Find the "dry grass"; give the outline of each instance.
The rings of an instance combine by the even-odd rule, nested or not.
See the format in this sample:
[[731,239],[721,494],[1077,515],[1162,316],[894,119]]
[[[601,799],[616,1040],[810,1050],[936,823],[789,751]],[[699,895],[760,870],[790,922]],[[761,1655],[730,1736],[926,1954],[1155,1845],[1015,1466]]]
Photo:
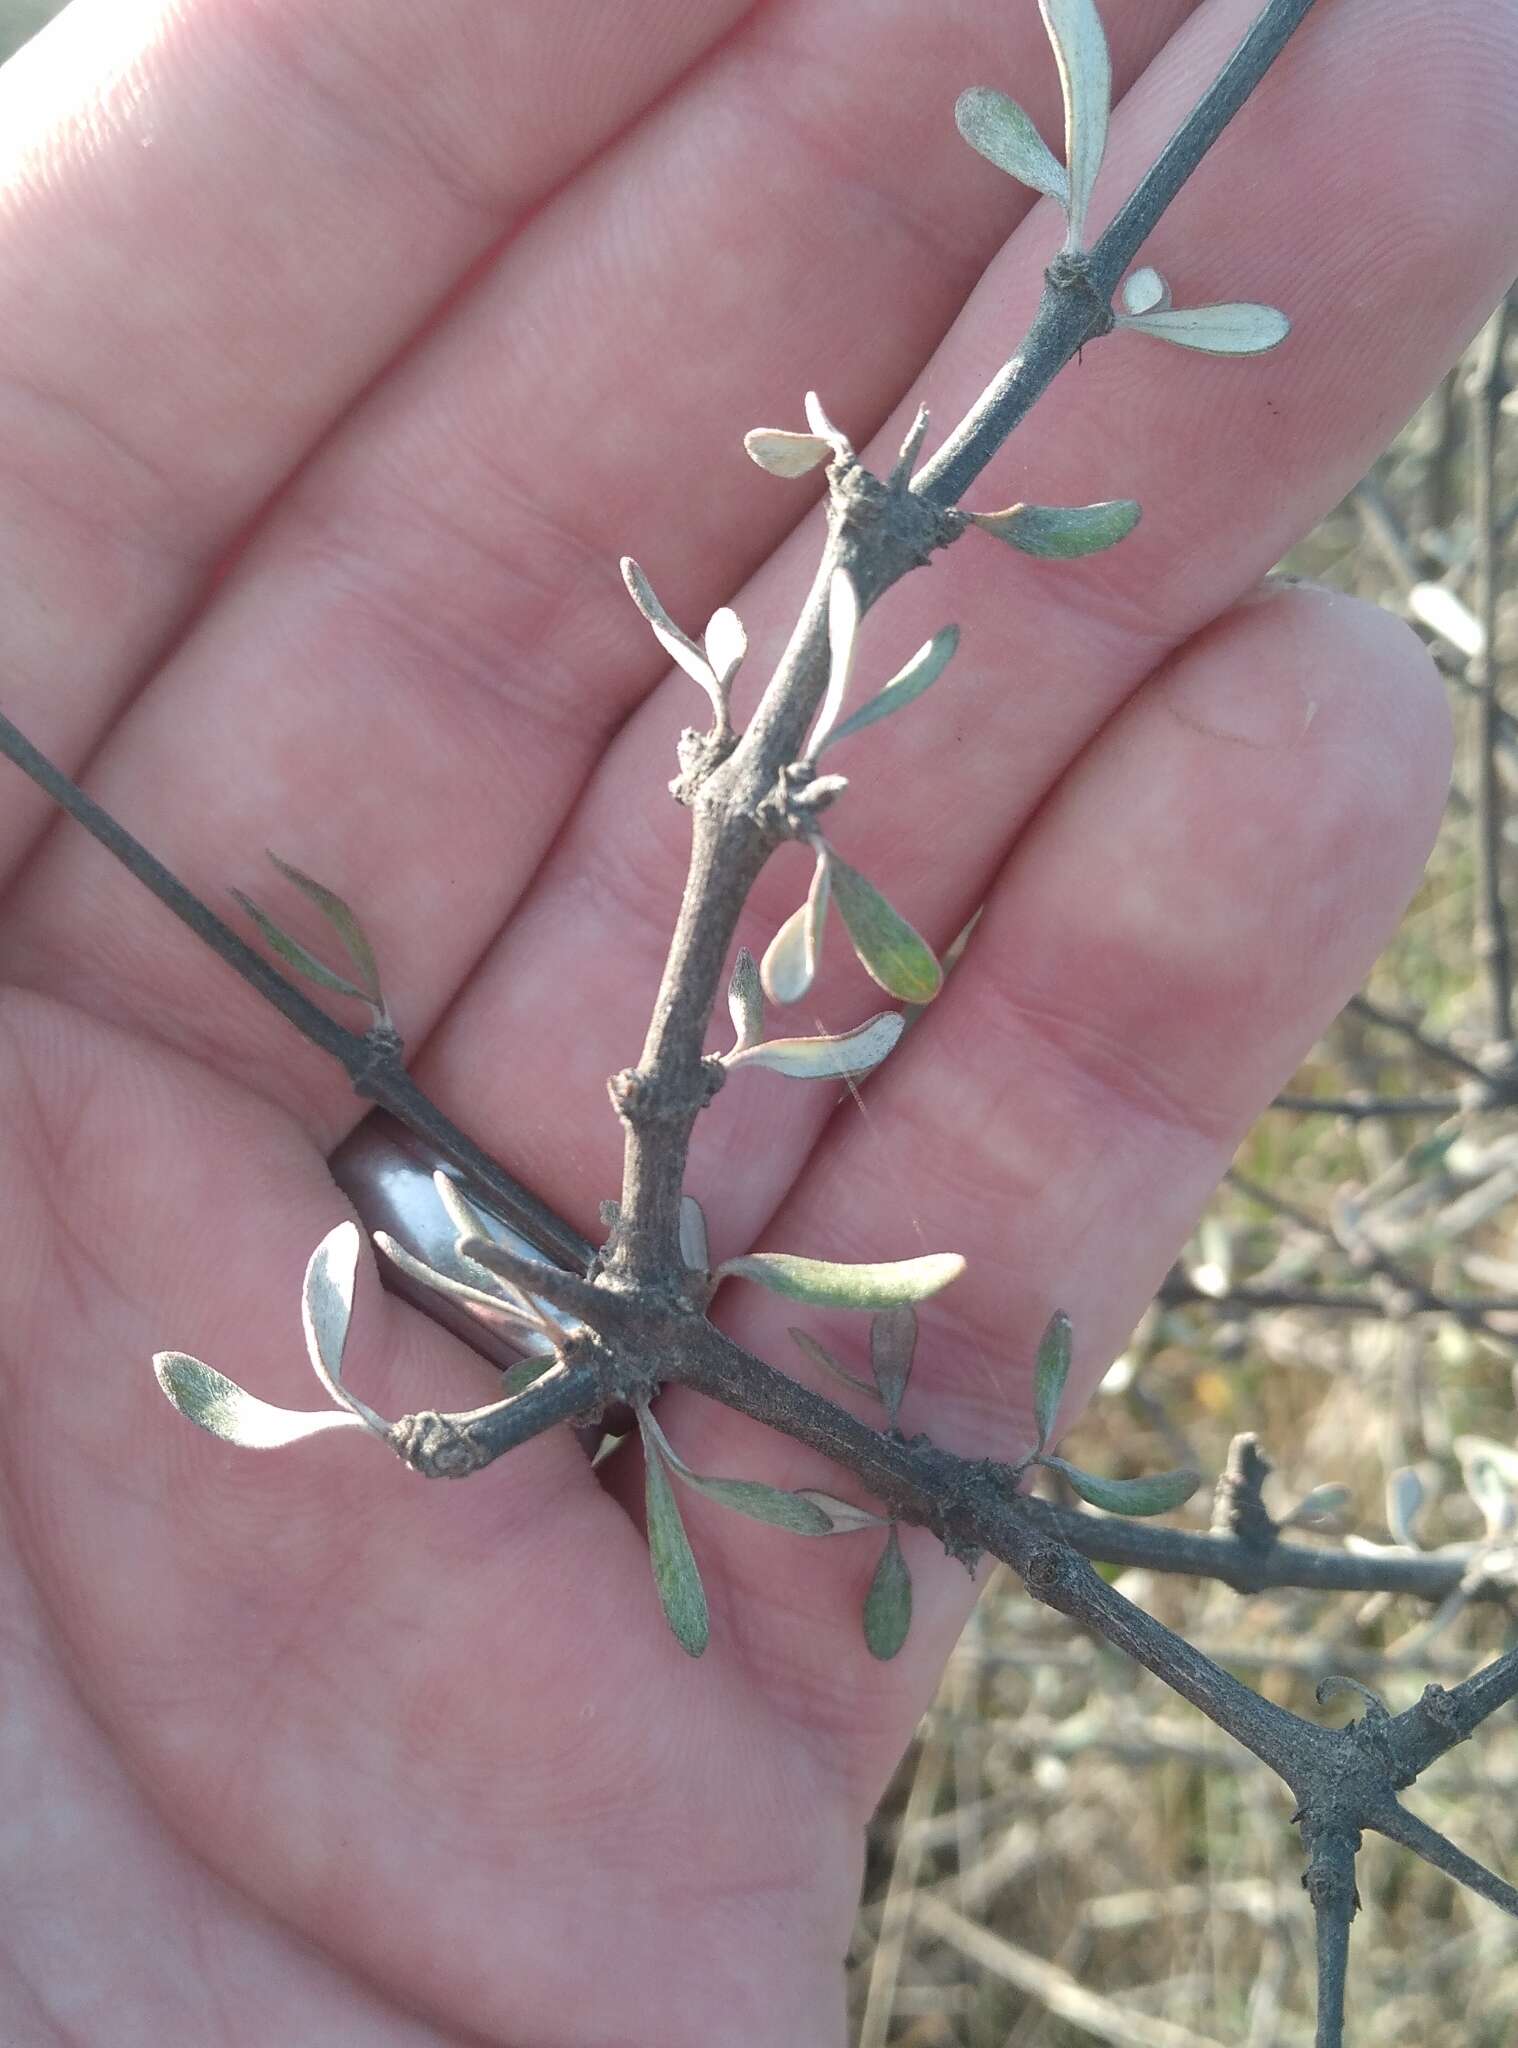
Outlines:
[[[1032,1604],[1005,1574],[988,1591],[876,1823],[850,1973],[859,2048],[1311,2048],[1315,1952],[1298,1842],[1280,1784],[1159,1684]],[[1429,1546],[1481,1536],[1484,1523],[1463,1485],[1456,1440],[1472,1434],[1518,1444],[1514,1381],[1518,1315],[1495,1314],[1487,1331],[1436,1314],[1389,1319],[1369,1297],[1365,1314],[1298,1308],[1262,1313],[1201,1303],[1152,1310],[1073,1443],[1077,1461],[1110,1472],[1190,1461],[1216,1473],[1236,1430],[1258,1431],[1277,1468],[1266,1498],[1278,1514],[1328,1481],[1353,1491],[1339,1527],[1385,1543],[1388,1473],[1414,1465],[1430,1494],[1415,1534]],[[1368,1285],[1353,1248],[1367,1231],[1422,1283],[1443,1294],[1518,1297],[1518,1116],[1472,1111],[1361,1122],[1272,1112],[1249,1136],[1236,1161],[1246,1186],[1224,1186],[1179,1269],[1213,1291],[1255,1282],[1344,1292]],[[1458,1681],[1513,1639],[1504,1607],[1466,1607],[1435,1617],[1412,1601],[1286,1593],[1249,1601],[1215,1586],[1128,1572],[1122,1590],[1268,1694],[1304,1714],[1349,1718],[1346,1705],[1316,1706],[1318,1678],[1348,1671],[1404,1707],[1431,1678]],[[1352,1966],[1351,2039],[1507,2048],[1518,2034],[1518,1928],[1402,1851],[1372,1840],[1363,1856]],[[1409,613],[1408,570],[1470,599],[1469,441],[1458,373],[1287,566]],[[1474,723],[1461,652],[1425,632],[1449,678],[1463,737],[1456,788],[1424,886],[1369,984],[1373,999],[1480,1057],[1483,986],[1472,948]],[[1509,1877],[1518,1869],[1518,1722],[1508,1710],[1435,1768],[1409,1802],[1473,1853]],[[1458,1089],[1461,1077],[1395,1033],[1352,1011],[1341,1018],[1292,1084],[1300,1094],[1430,1095]],[[1512,657],[1518,601],[1509,599],[1498,652]],[[1518,493],[1518,447],[1504,449],[1507,503]],[[1322,1231],[1281,1215],[1263,1193],[1323,1221]],[[1388,513],[1412,560],[1385,539]]]

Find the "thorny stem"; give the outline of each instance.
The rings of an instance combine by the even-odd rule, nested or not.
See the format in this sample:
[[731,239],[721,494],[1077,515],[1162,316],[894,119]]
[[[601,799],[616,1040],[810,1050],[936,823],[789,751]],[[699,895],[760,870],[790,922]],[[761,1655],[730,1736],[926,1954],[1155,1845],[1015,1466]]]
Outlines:
[[1316,1828],[1304,1821],[1303,1834],[1310,1858],[1303,1882],[1313,1906],[1317,1938],[1317,2022],[1314,2048],[1343,2048],[1347,1970],[1351,1925],[1359,1904],[1355,1880],[1355,1862],[1361,1843],[1360,1830],[1341,1827]]

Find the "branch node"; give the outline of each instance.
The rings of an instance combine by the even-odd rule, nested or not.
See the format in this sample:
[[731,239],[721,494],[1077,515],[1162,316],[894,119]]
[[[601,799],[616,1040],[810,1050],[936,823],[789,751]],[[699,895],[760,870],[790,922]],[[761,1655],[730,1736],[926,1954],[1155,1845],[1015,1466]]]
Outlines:
[[403,1040],[393,1024],[386,1019],[372,1026],[345,1057],[344,1063],[355,1093],[364,1098],[377,1099],[386,1083],[403,1070]]
[[1272,1469],[1254,1433],[1243,1433],[1232,1439],[1225,1468],[1217,1483],[1211,1527],[1215,1535],[1231,1535],[1242,1547],[1261,1558],[1277,1541],[1278,1526],[1263,1503],[1263,1486]]
[[628,1067],[609,1078],[608,1088],[615,1110],[624,1123],[644,1128],[657,1124],[682,1124],[704,1109],[724,1085],[728,1074],[720,1059],[712,1056],[702,1058],[690,1080]]

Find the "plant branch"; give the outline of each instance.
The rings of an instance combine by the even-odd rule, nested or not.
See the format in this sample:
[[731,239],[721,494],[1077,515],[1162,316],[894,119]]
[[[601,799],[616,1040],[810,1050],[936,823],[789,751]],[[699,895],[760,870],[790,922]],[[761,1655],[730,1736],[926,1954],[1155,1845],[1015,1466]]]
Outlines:
[[1476,819],[1479,909],[1474,949],[1487,970],[1490,1032],[1495,1041],[1506,1043],[1513,1035],[1512,948],[1502,886],[1503,846],[1503,795],[1499,764],[1502,730],[1497,644],[1501,541],[1498,530],[1497,461],[1501,405],[1508,389],[1504,357],[1510,310],[1504,299],[1483,333],[1471,383],[1476,609],[1482,635],[1481,651],[1474,657],[1472,678],[1480,693]]

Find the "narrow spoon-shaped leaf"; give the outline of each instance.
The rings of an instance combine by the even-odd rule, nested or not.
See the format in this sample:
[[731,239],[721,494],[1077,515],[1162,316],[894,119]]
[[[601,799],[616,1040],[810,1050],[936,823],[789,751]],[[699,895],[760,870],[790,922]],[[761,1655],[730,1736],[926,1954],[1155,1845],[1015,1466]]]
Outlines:
[[1227,303],[1187,309],[1166,308],[1135,315],[1116,315],[1116,324],[1139,333],[1203,352],[1225,355],[1249,355],[1263,353],[1279,344],[1291,332],[1288,316],[1271,306],[1246,303]]
[[162,1352],[154,1355],[153,1368],[163,1393],[182,1415],[221,1440],[248,1449],[278,1449],[331,1430],[366,1428],[361,1418],[344,1408],[310,1412],[292,1410],[270,1404],[250,1394],[215,1369],[183,1353]]
[[370,1002],[378,1009],[384,1008],[377,962],[373,949],[357,917],[345,900],[324,885],[269,850],[268,857],[278,872],[302,892],[329,921],[353,964],[359,984]]
[[365,989],[327,967],[294,938],[278,925],[244,892],[234,888],[229,893],[255,924],[272,950],[298,973],[317,986],[346,997],[372,1004],[374,1000]]
[[1040,1341],[1036,1358],[1034,1388],[1034,1417],[1037,1430],[1037,1450],[1043,1451],[1051,1436],[1071,1366],[1072,1346],[1072,1329],[1069,1317],[1058,1310],[1051,1319]]
[[847,1034],[772,1040],[726,1056],[724,1063],[730,1071],[742,1067],[761,1067],[796,1078],[825,1079],[865,1074],[880,1064],[899,1041],[905,1021],[898,1012],[884,1012]]
[[681,1646],[693,1657],[700,1657],[709,1642],[710,1624],[707,1600],[696,1563],[660,1451],[648,1432],[646,1410],[638,1411],[644,1446],[646,1485],[646,1520],[652,1570],[666,1619]]
[[827,1349],[807,1332],[793,1326],[787,1332],[805,1357],[837,1380],[864,1394],[878,1398],[878,1389],[868,1381],[845,1370]]
[[875,1310],[919,1302],[939,1292],[963,1273],[965,1261],[958,1253],[932,1254],[903,1261],[872,1264],[841,1264],[780,1253],[754,1253],[730,1260],[717,1269],[717,1277],[745,1278],[787,1297],[817,1306]]
[[772,1002],[782,1006],[802,1000],[811,989],[815,977],[831,888],[832,862],[826,852],[819,849],[808,896],[801,906],[786,920],[766,950],[761,967],[762,988]]
[[832,854],[829,861],[833,894],[857,955],[872,979],[901,1001],[919,1004],[931,1001],[943,984],[940,966],[924,940],[864,877]]
[[357,1225],[350,1221],[336,1226],[319,1244],[308,1263],[302,1287],[302,1318],[309,1358],[316,1375],[334,1402],[356,1415],[378,1434],[387,1435],[390,1425],[369,1406],[346,1389],[342,1381],[342,1361],[352,1312],[361,1239]]
[[832,1519],[817,1503],[803,1496],[758,1482],[719,1478],[697,1474],[677,1455],[651,1411],[639,1411],[645,1440],[652,1438],[666,1465],[681,1481],[699,1493],[751,1519],[801,1535],[828,1535],[834,1533]]
[[721,688],[726,692],[747,652],[747,638],[745,630],[735,611],[728,607],[722,607],[712,615],[704,636],[704,650]]
[[1041,558],[1076,558],[1106,549],[1125,538],[1138,523],[1141,508],[1136,501],[1124,499],[1077,507],[1058,507],[1018,504],[999,512],[968,514],[973,523],[1029,555]]
[[1003,171],[1069,209],[1069,183],[1065,169],[1054,156],[1026,110],[1004,93],[988,87],[973,87],[962,93],[955,106],[955,121],[959,131],[971,147]]
[[909,1570],[901,1551],[896,1529],[893,1523],[866,1598],[863,1613],[864,1635],[871,1654],[883,1662],[894,1658],[906,1641],[910,1626],[912,1607],[912,1586]]
[[675,662],[708,694],[719,717],[725,713],[723,692],[711,664],[698,644],[677,625],[655,593],[645,573],[632,557],[623,557],[621,564],[622,573],[629,592],[660,643]]
[[842,456],[851,453],[851,444],[846,436],[827,415],[819,396],[815,391],[808,391],[805,395],[804,409],[809,427],[814,435],[824,439],[835,454]]
[[1131,1479],[1108,1479],[1086,1472],[1056,1456],[1044,1456],[1040,1462],[1064,1475],[1082,1498],[1090,1504],[1111,1513],[1135,1517],[1155,1515],[1171,1511],[1189,1499],[1200,1484],[1200,1474],[1185,1469]]
[[853,673],[860,615],[857,591],[850,574],[840,567],[833,572],[829,592],[829,632],[830,666],[828,685],[806,751],[807,760],[815,760],[837,722]]
[[939,677],[956,651],[959,641],[959,627],[951,625],[940,630],[878,694],[827,735],[824,745],[834,744],[910,703],[925,692]]
[[[415,1256],[387,1232],[375,1231],[372,1241],[385,1258],[417,1283],[437,1292],[471,1310],[507,1320],[533,1330],[541,1327],[538,1319],[529,1315],[513,1301],[503,1299],[501,1295],[473,1285],[437,1270]],[[488,1275],[497,1286],[508,1284]],[[487,1269],[478,1268],[484,1276]]]
[[1094,0],[1038,0],[1059,69],[1064,104],[1066,160],[1068,186],[1066,251],[1084,248],[1086,215],[1106,146],[1111,100],[1111,65],[1106,38]]
[[905,1305],[876,1314],[872,1322],[870,1336],[871,1363],[874,1380],[891,1426],[895,1425],[911,1372],[918,1332],[917,1314],[911,1306]]

